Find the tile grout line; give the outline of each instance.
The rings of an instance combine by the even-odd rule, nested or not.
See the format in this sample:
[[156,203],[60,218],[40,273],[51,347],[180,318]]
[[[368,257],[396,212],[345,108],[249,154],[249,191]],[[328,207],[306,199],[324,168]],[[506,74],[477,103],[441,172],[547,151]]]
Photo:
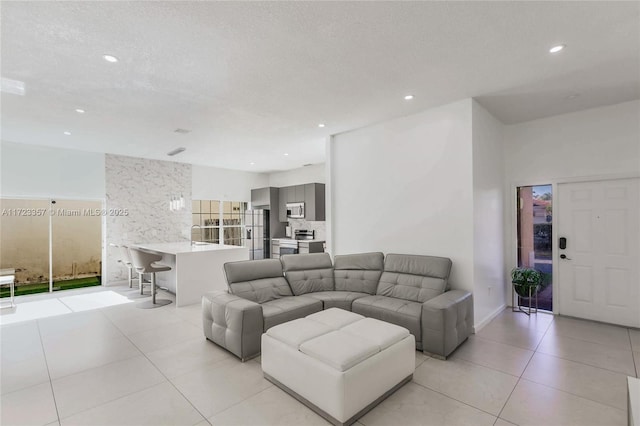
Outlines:
[[[94,369],[101,368],[117,363],[128,361],[137,357],[143,357],[148,360],[153,367],[164,377],[166,382],[171,384],[175,389],[175,386],[146,355],[143,351],[138,348],[124,333],[123,335],[141,354],[127,358],[87,369],[57,378],[56,380],[83,373]],[[84,412],[130,396],[137,393],[150,389],[163,383],[163,381],[155,384],[147,386],[137,390],[106,401],[94,406],[90,407],[66,417],[67,418],[77,415]],[[105,314],[101,312],[117,329],[121,332],[117,325],[110,320]],[[190,400],[177,389],[176,389],[180,394],[182,396],[193,406]],[[199,412],[196,407],[192,407],[207,421],[206,417]]]
[[[193,404],[191,400],[184,395],[176,386],[157,366],[147,355],[147,354],[138,347],[128,336],[123,333],[124,337],[139,351],[142,355],[166,380],[170,384],[189,404],[207,423],[211,424],[208,420],[208,418],[201,413],[199,409]],[[118,326],[105,314],[103,313],[107,318],[118,330],[122,332]],[[179,344],[184,342],[178,342]]]
[[61,421],[57,403],[50,372],[47,357],[45,350],[41,332],[39,322],[40,321],[36,320],[36,326],[38,330],[38,334],[43,355],[45,363],[47,370],[47,374],[49,378],[49,383],[56,412],[57,419],[58,425]]
[[[587,397],[570,392],[566,390],[557,388],[553,386],[547,384],[524,378],[521,375],[516,386],[520,383],[521,379],[522,380],[540,385],[545,387],[551,389],[588,401],[611,408],[617,410],[625,411],[617,407],[613,406]],[[538,352],[536,348],[534,354],[529,361],[522,374],[525,372],[531,360],[536,353],[560,359],[571,362],[573,362],[591,367],[618,374],[626,374],[611,370],[600,367],[595,366],[577,361],[560,357],[542,352]],[[511,396],[510,394],[507,403]]]
[[500,419],[503,412],[505,408],[512,396],[522,379],[522,376],[528,367],[531,361],[537,352],[538,347],[542,341],[546,336],[554,320],[555,322],[555,316],[547,327],[542,338],[534,350],[532,354],[524,368],[521,373],[514,387],[505,401],[503,406],[498,414],[497,418]]
[[498,417],[498,416],[480,408],[474,406],[466,402],[457,399],[440,391],[431,388],[427,386],[414,381],[412,379],[410,383],[412,383],[427,390],[434,392],[469,407],[487,414],[493,417]]
[[[282,391],[282,390],[270,382],[270,386],[253,394],[242,400],[235,403],[221,411],[209,417],[212,417],[219,415],[243,403],[249,399],[261,394],[262,393],[273,388],[277,388],[278,390]],[[309,410],[313,413],[317,415],[316,413],[304,404],[300,403],[303,407]],[[287,396],[298,402],[297,400],[287,393],[283,391]],[[204,419],[211,424],[212,424],[207,417]]]
[[[55,379],[56,380],[64,379],[76,375],[88,372],[88,371],[109,366],[114,364],[131,360],[144,354],[140,351],[140,355],[137,355],[127,358],[110,362],[105,364],[89,368],[73,373],[62,376]],[[161,383],[159,383],[142,388],[137,391],[128,393],[93,406],[89,407],[78,412],[65,417],[65,419],[109,403],[117,400],[151,388]],[[53,379],[50,378],[53,396],[55,402],[55,392],[52,383]],[[105,318],[111,322],[109,318],[102,312],[100,312]],[[60,423],[62,419],[58,413],[58,422]],[[113,325],[121,332],[119,328],[114,323]],[[56,403],[56,411],[58,412],[57,405]],[[80,312],[72,312],[76,314]],[[46,361],[46,354],[45,356],[45,363]],[[39,329],[39,323],[38,325],[38,331]],[[48,363],[47,368],[48,370]]]

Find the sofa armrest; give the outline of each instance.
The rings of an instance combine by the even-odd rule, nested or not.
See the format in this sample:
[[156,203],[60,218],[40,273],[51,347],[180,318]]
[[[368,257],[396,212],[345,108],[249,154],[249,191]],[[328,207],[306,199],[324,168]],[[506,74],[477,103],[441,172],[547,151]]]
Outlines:
[[203,331],[208,339],[230,351],[244,361],[259,355],[260,351],[261,336],[263,332],[263,314],[261,305],[251,301],[223,291],[207,292],[202,298]]
[[421,319],[423,352],[445,358],[473,333],[473,299],[471,293],[460,290],[453,290],[444,293],[424,303],[422,307],[422,317]]

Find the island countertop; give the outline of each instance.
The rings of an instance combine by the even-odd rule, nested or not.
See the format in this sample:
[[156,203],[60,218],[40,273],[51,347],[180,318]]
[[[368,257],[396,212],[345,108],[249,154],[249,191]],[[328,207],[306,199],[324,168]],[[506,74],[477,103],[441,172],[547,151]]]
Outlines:
[[165,288],[175,295],[175,306],[183,306],[200,303],[203,295],[207,292],[217,290],[225,291],[227,287],[223,265],[228,262],[249,260],[249,251],[247,247],[230,245],[201,243],[192,244],[188,241],[181,242],[149,243],[132,244],[131,246],[159,254],[161,258],[157,263],[169,266],[171,270],[158,273],[156,278],[159,286]]
[[134,247],[138,247],[147,250],[156,252],[176,255],[178,254],[199,252],[216,251],[236,249],[244,248],[242,246],[228,245],[224,245],[209,243],[202,243],[192,244],[187,241],[183,242],[157,243],[146,244],[142,243],[133,245]]

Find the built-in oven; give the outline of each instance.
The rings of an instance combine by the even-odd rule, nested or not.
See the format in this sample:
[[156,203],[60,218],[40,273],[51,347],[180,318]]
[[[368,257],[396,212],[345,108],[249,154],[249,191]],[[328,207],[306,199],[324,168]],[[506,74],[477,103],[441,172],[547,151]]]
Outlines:
[[280,239],[279,241],[279,245],[280,255],[293,254],[298,254],[298,241],[294,239]]
[[290,254],[298,254],[298,248],[290,247],[282,247],[281,245],[280,250],[280,256]]
[[287,216],[289,218],[304,218],[305,216],[305,203],[303,202],[297,202],[295,203],[288,203],[286,204]]

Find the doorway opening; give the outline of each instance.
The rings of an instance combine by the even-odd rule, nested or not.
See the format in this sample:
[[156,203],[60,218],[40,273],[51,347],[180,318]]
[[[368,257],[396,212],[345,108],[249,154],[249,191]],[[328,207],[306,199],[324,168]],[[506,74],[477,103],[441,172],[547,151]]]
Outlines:
[[[553,212],[552,205],[552,185],[524,186],[517,188],[517,254],[517,266],[533,268],[541,272],[543,276],[542,284],[538,294],[538,308],[542,310],[553,311],[552,298],[552,275],[553,269],[552,258],[552,216]],[[521,306],[529,305],[528,298],[518,296],[517,304]]]
[[[15,296],[101,285],[102,253],[102,200],[69,200],[2,198],[0,202],[0,269],[15,277]],[[0,298],[10,297],[10,288],[0,288]]]

